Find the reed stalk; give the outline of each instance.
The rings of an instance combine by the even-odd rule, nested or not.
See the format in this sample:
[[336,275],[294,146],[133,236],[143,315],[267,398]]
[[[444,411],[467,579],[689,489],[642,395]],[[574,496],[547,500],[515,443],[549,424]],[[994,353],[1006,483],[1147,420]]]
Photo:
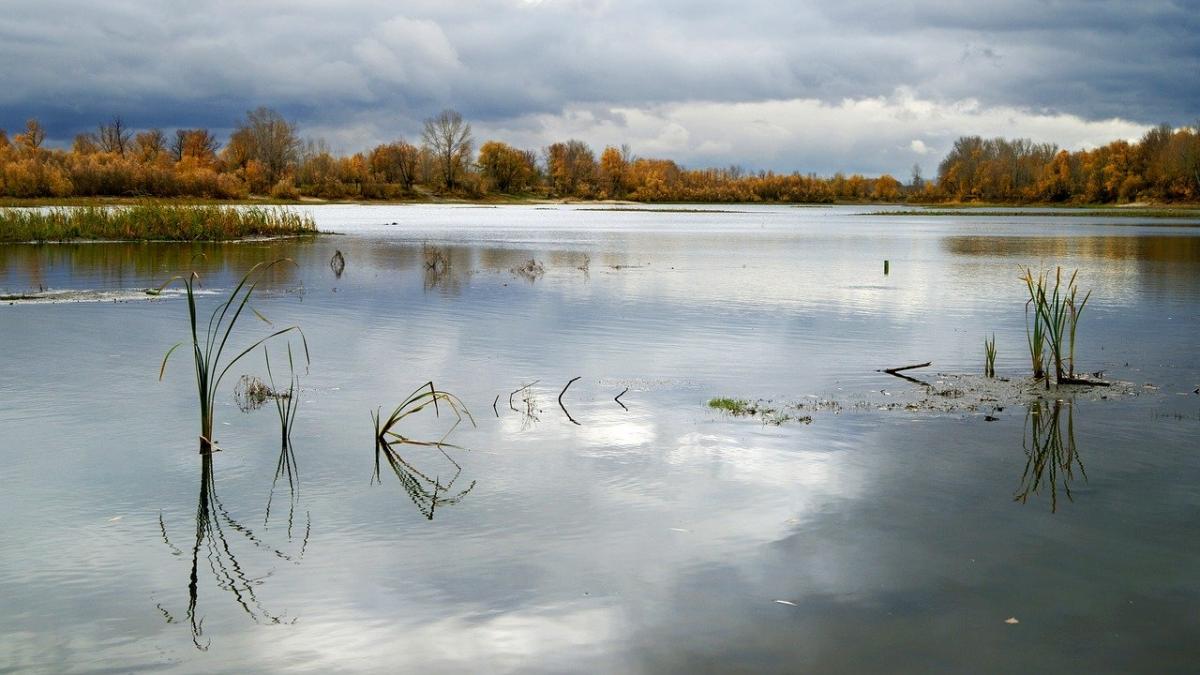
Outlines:
[[[185,276],[174,277],[158,288],[159,292],[175,281],[182,281],[186,290],[201,427],[200,436],[200,453],[212,452],[215,444],[212,438],[216,395],[221,382],[232,366],[254,350],[274,338],[292,332],[300,333],[307,364],[309,358],[308,347],[303,331],[295,325],[275,331],[255,342],[229,359],[223,360],[226,346],[254,291],[266,272],[279,263],[293,263],[288,259],[278,259],[269,263],[257,263],[245,274],[226,300],[215,307],[203,331],[200,327],[195,290],[199,275],[194,271]],[[186,343],[180,342],[172,346],[165,354],[160,369],[159,380],[163,378],[168,361],[173,352]],[[251,312],[263,319],[261,314],[251,308]]]

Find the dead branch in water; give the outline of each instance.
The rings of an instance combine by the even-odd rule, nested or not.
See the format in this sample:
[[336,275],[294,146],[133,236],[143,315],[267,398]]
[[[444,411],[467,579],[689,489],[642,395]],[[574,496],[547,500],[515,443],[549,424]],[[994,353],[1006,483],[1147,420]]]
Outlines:
[[517,394],[528,389],[539,382],[541,380],[535,380],[528,384],[524,385],[510,393],[509,400],[509,404],[510,408],[515,412],[521,412],[513,405],[513,397]]
[[914,369],[927,367],[932,365],[932,361],[918,364],[908,365],[899,367],[883,369],[881,372],[883,372],[894,375],[899,372]]
[[892,368],[886,368],[875,372],[883,372],[900,378],[908,381],[928,387],[933,386],[928,383],[918,379],[902,374],[902,371],[927,367],[933,364],[930,362],[908,365]]
[[573,383],[581,378],[581,376],[577,376],[568,381],[568,382],[558,396],[558,402],[561,408],[564,412],[569,420],[576,425],[580,425],[580,423],[573,418],[563,403],[562,398],[566,391]]
[[618,403],[622,408],[628,411],[627,406],[620,401],[620,398],[630,390],[627,386],[621,393],[614,397],[614,401]]

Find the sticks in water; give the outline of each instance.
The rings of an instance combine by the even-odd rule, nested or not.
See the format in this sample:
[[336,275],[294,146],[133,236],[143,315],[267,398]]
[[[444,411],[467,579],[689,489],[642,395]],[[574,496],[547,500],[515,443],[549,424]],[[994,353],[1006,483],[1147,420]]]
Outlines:
[[563,403],[562,397],[573,383],[581,378],[581,376],[577,376],[568,381],[568,382],[558,396],[558,403],[563,411],[571,422],[577,425],[581,424],[573,418]]

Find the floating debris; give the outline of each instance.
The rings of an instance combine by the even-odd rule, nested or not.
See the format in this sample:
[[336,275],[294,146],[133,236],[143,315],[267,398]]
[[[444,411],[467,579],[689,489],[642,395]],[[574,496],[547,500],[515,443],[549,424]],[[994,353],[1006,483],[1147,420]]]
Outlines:
[[259,409],[269,400],[288,400],[291,396],[290,392],[278,392],[274,390],[264,381],[256,376],[248,375],[242,375],[235,386],[234,393],[235,401],[240,411],[246,413]]
[[519,267],[511,268],[513,273],[531,282],[535,281],[545,274],[545,269],[542,263],[534,259],[531,259]]

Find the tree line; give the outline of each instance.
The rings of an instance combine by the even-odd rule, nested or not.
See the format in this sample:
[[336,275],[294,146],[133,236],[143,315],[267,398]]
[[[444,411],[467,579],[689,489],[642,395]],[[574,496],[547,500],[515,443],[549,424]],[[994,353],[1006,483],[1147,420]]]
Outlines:
[[1200,122],[1195,127],[1175,129],[1165,124],[1151,129],[1137,142],[1118,140],[1098,148],[1071,152],[1049,144],[1037,144],[1027,140],[985,139],[973,136],[959,138],[939,166],[938,197],[960,201],[1118,203],[1147,199],[1157,201],[1200,201]]
[[249,111],[223,143],[207,128],[133,131],[118,116],[75,138],[70,149],[47,149],[43,126],[34,118],[11,138],[0,129],[0,196],[16,198],[126,196],[244,199],[254,195],[285,199],[408,199],[432,195],[480,198],[491,194],[582,199],[622,199],[638,201],[831,203],[837,201],[904,201],[1089,202],[1200,200],[1200,136],[1195,129],[1157,126],[1136,143],[1118,141],[1094,150],[1071,152],[1025,140],[960,138],[940,165],[936,180],[925,181],[916,165],[908,185],[887,174],[878,177],[744,171],[740,167],[688,169],[671,160],[635,156],[628,146],[607,146],[598,154],[580,139],[556,142],[536,152],[491,139],[475,147],[471,125],[452,109],[425,120],[419,143],[398,139],[349,156],[333,154],[323,141],[302,139],[295,124],[269,107]]

